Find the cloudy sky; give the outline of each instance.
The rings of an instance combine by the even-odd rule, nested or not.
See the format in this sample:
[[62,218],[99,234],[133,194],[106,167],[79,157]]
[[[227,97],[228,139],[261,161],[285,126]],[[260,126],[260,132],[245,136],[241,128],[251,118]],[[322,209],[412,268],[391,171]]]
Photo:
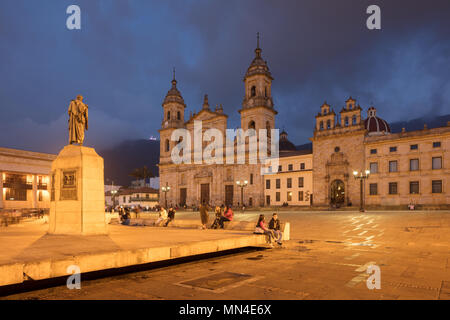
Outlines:
[[[263,58],[267,60],[274,79],[272,92],[278,113],[276,126],[288,130],[290,140],[297,144],[306,143],[312,134],[315,115],[325,100],[339,112],[348,96],[356,98],[365,111],[371,103],[378,109],[378,115],[390,122],[429,115],[450,114],[450,0],[421,1],[301,0],[182,0],[178,1],[120,0],[1,0],[0,9],[0,146],[56,153],[67,143],[67,110],[70,100],[81,93],[90,108],[90,129],[87,134],[86,144],[101,150],[126,139],[136,139],[157,136],[162,117],[161,103],[170,87],[172,68],[176,66],[178,85],[187,105],[186,115],[201,108],[203,94],[208,93],[211,106],[222,103],[229,118],[228,127],[233,128],[239,125],[239,110],[244,92],[242,79],[254,55],[256,33],[260,31]],[[81,7],[81,30],[67,30],[66,25],[66,9],[72,3]],[[372,3],[381,7],[381,30],[368,30],[366,9]]]

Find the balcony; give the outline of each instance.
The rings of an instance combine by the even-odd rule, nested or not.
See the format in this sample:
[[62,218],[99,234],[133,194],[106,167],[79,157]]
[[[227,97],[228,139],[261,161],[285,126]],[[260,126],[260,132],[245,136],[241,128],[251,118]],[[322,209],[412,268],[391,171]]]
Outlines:
[[47,183],[38,183],[37,185],[37,189],[40,190],[47,190],[48,188],[48,187]]

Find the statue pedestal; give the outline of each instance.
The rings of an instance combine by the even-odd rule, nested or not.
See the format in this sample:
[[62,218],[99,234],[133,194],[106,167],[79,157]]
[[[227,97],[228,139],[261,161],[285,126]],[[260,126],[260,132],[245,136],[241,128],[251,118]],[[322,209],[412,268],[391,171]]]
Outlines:
[[74,145],[67,145],[61,151],[52,164],[50,197],[51,196],[49,224],[49,234],[85,235],[101,234],[106,234],[104,186],[104,164],[103,159],[97,154],[93,148]]

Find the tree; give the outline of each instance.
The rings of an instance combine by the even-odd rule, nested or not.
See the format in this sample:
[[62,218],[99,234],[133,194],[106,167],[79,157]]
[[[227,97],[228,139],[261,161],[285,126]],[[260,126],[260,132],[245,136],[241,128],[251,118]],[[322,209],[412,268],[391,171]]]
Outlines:
[[136,181],[144,179],[144,180],[154,177],[154,175],[152,172],[147,166],[143,166],[142,168],[136,168],[128,175],[136,178]]

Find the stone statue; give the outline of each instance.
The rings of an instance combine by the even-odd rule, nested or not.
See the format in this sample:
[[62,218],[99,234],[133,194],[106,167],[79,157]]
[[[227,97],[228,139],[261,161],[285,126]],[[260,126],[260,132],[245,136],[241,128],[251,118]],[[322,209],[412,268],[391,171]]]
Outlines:
[[77,143],[83,146],[84,138],[84,131],[88,129],[88,105],[82,102],[83,98],[81,95],[77,95],[76,100],[71,101],[68,111],[69,117],[69,144]]

